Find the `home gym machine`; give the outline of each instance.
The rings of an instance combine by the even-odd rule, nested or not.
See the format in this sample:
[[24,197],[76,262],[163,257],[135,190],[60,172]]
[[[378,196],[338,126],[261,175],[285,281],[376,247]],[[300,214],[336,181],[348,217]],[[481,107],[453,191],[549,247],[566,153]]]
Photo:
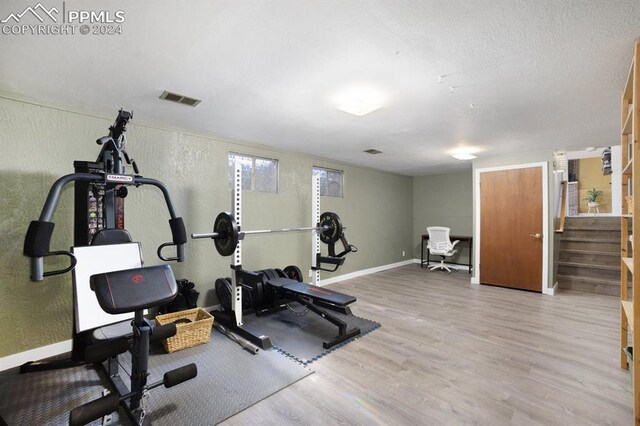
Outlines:
[[[221,212],[214,221],[213,233],[192,234],[192,239],[211,238],[219,254],[226,256],[233,255],[231,266],[233,272],[230,278],[221,278],[216,281],[216,291],[223,310],[212,312],[216,319],[234,332],[264,349],[270,348],[273,344],[268,336],[254,334],[243,328],[243,313],[254,313],[262,315],[287,307],[294,300],[338,327],[338,335],[333,339],[323,343],[324,348],[329,348],[361,334],[357,327],[350,330],[345,322],[325,310],[326,309],[351,315],[348,305],[356,301],[354,297],[319,287],[320,271],[335,272],[344,262],[346,253],[358,251],[356,247],[348,243],[344,233],[344,228],[338,215],[331,212],[320,213],[319,177],[313,177],[312,223],[317,225],[308,227],[245,231],[241,229],[241,177],[240,166],[235,164],[232,200],[233,214]],[[295,231],[311,231],[313,236],[312,241],[312,264],[311,268],[312,284],[303,283],[301,271],[293,266],[281,270],[268,270],[255,272],[247,271],[242,268],[241,248],[243,239],[248,235],[253,235]],[[320,242],[327,244],[329,256],[321,256]],[[340,241],[345,249],[336,255],[335,244]],[[323,264],[332,265],[329,269]]]
[[[144,397],[149,390],[160,385],[171,387],[195,377],[198,371],[194,363],[167,372],[162,381],[150,385],[146,384],[149,344],[150,340],[164,339],[176,334],[175,324],[154,328],[143,316],[143,310],[172,300],[177,293],[177,286],[170,267],[166,265],[96,275],[91,277],[91,289],[95,291],[100,306],[109,314],[134,313],[130,334],[93,344],[90,331],[76,334],[76,313],[74,309],[74,328],[72,358],[58,362],[32,362],[21,366],[21,373],[78,366],[84,363],[96,363],[104,367],[110,379],[113,393],[72,410],[70,417],[70,424],[84,424],[113,412],[121,405],[134,424],[142,424],[145,416]],[[30,223],[24,242],[24,255],[30,257],[31,281],[41,281],[46,277],[73,271],[77,262],[72,251],[50,251],[50,243],[54,228],[53,216],[63,189],[68,183],[75,182],[75,214],[74,247],[108,245],[130,243],[132,238],[124,228],[124,199],[128,193],[128,187],[153,186],[161,190],[169,213],[172,242],[161,244],[157,251],[160,260],[182,262],[184,258],[184,245],[187,241],[183,219],[176,214],[168,189],[160,181],[140,176],[137,167],[125,151],[125,135],[127,123],[132,117],[131,113],[120,110],[108,136],[100,138],[96,142],[103,147],[95,163],[75,162],[76,172],[59,178],[51,187],[38,220]],[[116,357],[128,350],[132,353],[131,384],[128,389],[118,374]],[[45,272],[44,257],[65,256],[70,260],[69,267]],[[163,249],[176,246],[176,256],[169,257],[163,254]],[[133,166],[135,175],[125,174],[125,162]],[[109,280],[110,293],[107,298],[104,290]],[[74,300],[78,297],[74,288]]]

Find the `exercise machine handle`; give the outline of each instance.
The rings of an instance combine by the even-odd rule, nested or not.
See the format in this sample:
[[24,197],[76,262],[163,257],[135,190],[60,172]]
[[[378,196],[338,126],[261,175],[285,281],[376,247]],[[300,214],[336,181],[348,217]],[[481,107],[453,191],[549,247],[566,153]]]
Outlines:
[[[343,257],[328,257],[317,255],[317,264],[318,266],[313,269],[330,272],[335,272],[338,268],[344,264],[345,258]],[[323,268],[321,264],[326,263],[334,265],[334,268],[332,269]]]
[[[74,269],[77,263],[77,259],[71,252],[65,251],[57,251],[53,252],[50,252],[40,257],[32,258],[31,263],[30,276],[33,281],[42,281],[44,277],[62,274],[66,273]],[[66,268],[58,270],[50,271],[44,271],[44,257],[53,256],[58,256],[61,255],[68,256],[70,259],[70,265]]]
[[[187,242],[187,234],[183,219],[177,216],[168,190],[164,184],[158,180],[136,176],[134,180],[136,185],[151,185],[160,189],[163,194],[170,216],[169,224],[172,232],[172,242],[160,245],[157,251],[158,257],[164,261],[174,261],[183,262],[185,257],[184,252],[184,246]],[[166,257],[162,255],[162,250],[169,246],[176,246],[176,257]]]
[[[341,234],[339,239],[343,246],[343,251],[337,254],[335,252],[335,243],[331,241],[328,245],[328,256],[322,256],[317,253],[317,266],[312,269],[330,272],[334,272],[341,266],[342,266],[345,260],[345,255],[351,252],[355,253],[358,251],[357,247],[348,242],[344,233]],[[333,269],[323,268],[322,263],[334,265]]]
[[331,257],[343,258],[347,254],[351,252],[357,252],[358,248],[348,242],[344,233],[340,234],[340,241],[343,246],[343,251],[335,255],[335,243],[330,243],[328,249],[330,258]]
[[[25,239],[23,253],[26,256],[31,258],[31,281],[41,281],[47,276],[65,273],[72,270],[75,266],[75,258],[69,251],[62,251],[50,252],[50,242],[55,224],[51,222],[64,186],[74,181],[104,182],[105,177],[97,174],[83,173],[74,173],[63,176],[56,180],[50,189],[38,220],[30,223]],[[176,216],[175,210],[168,189],[160,182],[156,180],[139,176],[131,176],[131,180],[125,184],[137,186],[144,185],[152,185],[161,190],[171,218],[169,222],[172,232],[173,242],[164,244],[158,249],[158,255],[163,260],[176,260],[180,262],[184,261],[184,245],[187,241],[186,232],[182,218]],[[44,257],[50,255],[65,255],[71,257],[71,265],[66,269],[44,272]],[[160,255],[160,250],[168,245],[175,245],[177,249],[177,256],[168,258]]]
[[[65,273],[71,270],[75,267],[76,261],[75,257],[69,251],[60,251],[50,252],[50,242],[54,227],[52,219],[63,188],[67,184],[78,180],[87,181],[103,181],[102,177],[98,175],[86,173],[75,173],[63,176],[54,182],[49,192],[38,220],[30,223],[25,239],[24,245],[23,254],[31,258],[30,275],[32,281],[41,281],[47,276],[55,275]],[[44,257],[51,255],[65,255],[71,257],[71,265],[67,268],[56,271],[44,272]]]

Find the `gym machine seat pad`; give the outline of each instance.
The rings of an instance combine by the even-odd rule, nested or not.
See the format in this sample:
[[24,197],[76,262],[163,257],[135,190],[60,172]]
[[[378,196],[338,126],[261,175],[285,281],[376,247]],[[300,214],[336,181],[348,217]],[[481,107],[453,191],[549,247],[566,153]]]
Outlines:
[[138,311],[170,302],[177,294],[177,284],[170,266],[165,264],[155,266],[136,268],[92,275],[90,279],[91,289],[96,292],[97,299],[102,309],[109,314],[117,314]]

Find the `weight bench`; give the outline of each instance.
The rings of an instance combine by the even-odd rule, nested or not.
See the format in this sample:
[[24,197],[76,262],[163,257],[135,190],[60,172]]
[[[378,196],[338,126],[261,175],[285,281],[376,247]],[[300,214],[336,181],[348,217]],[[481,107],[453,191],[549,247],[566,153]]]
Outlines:
[[[310,284],[302,282],[302,273],[298,267],[291,265],[283,269],[268,269],[257,271],[250,271],[239,268],[235,270],[242,289],[242,310],[248,314],[254,314],[259,317],[286,308],[289,303],[297,302],[316,314],[338,327],[338,334],[335,338],[323,342],[323,347],[327,349],[361,334],[361,330],[356,327],[348,331],[348,324],[325,310],[329,310],[346,315],[352,315],[349,305],[356,301],[355,297]],[[221,305],[222,310],[212,311],[218,322],[263,349],[269,349],[272,345],[269,336],[254,333],[241,325],[237,325],[232,311],[232,281],[229,277],[216,279],[215,290]]]
[[[323,342],[323,347],[327,349],[359,335],[361,331],[358,327],[347,330],[348,324],[321,308],[328,309],[345,314],[352,314],[348,306],[356,301],[355,297],[289,278],[282,270],[265,270],[258,273],[264,276],[265,290],[270,291],[285,299],[295,301],[338,327],[338,335],[332,340]],[[280,306],[256,312],[258,316],[280,309],[282,305],[281,301]]]
[[306,297],[312,301],[315,305],[323,304],[327,304],[345,307],[357,300],[355,297],[316,286],[289,278],[267,279],[266,284],[279,289],[279,291]]

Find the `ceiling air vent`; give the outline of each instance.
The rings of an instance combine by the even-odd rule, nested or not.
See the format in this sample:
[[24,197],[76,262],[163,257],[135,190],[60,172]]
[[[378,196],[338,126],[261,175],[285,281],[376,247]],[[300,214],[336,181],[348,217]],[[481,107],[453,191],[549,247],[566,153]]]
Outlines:
[[188,97],[174,93],[166,91],[165,90],[159,98],[162,99],[194,107],[202,101],[197,99]]
[[371,149],[364,150],[363,152],[374,155],[382,153],[383,152],[376,149],[371,148]]

